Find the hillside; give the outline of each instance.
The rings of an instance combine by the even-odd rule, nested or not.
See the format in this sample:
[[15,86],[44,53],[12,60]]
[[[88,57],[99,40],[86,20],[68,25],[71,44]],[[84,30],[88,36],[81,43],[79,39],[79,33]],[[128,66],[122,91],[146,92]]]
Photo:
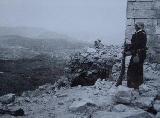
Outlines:
[[[87,53],[91,53],[93,56],[89,56],[89,59],[94,59],[94,57],[101,57],[102,60],[103,54],[105,58],[115,58],[115,63],[112,70],[112,78],[107,78],[102,80],[100,79],[97,80],[94,85],[88,86],[82,86],[80,85],[72,87],[70,86],[70,82],[66,76],[61,77],[55,84],[48,84],[41,86],[39,86],[36,90],[32,91],[25,91],[19,96],[12,94],[5,95],[0,97],[0,104],[1,102],[0,108],[4,109],[15,110],[21,108],[25,111],[25,115],[19,118],[41,118],[39,117],[46,118],[159,118],[160,112],[160,88],[159,81],[160,74],[159,69],[160,71],[160,65],[156,63],[145,62],[144,67],[144,84],[140,85],[139,91],[126,87],[126,82],[124,79],[122,86],[116,87],[115,86],[116,81],[119,75],[120,61],[119,63],[121,49],[117,46],[107,46],[105,49],[105,53],[98,55],[100,51],[98,48],[98,53],[93,49],[87,47]],[[0,116],[3,118],[13,118],[15,117],[6,114]],[[37,73],[37,77],[43,77],[41,73]],[[44,76],[52,74],[51,73],[47,73]],[[85,57],[86,53],[81,53]],[[25,71],[28,72],[28,70]]]
[[46,83],[53,83],[62,76],[63,76],[65,64],[66,59],[64,57],[68,56],[76,49],[82,48],[87,45],[85,44],[68,40],[68,36],[62,35],[55,33],[48,32],[45,30],[34,28],[20,28],[0,27],[0,66],[1,64],[0,71],[0,95],[3,95],[11,92],[13,93],[20,94],[24,91],[29,90],[33,90],[37,88],[37,87]]
[[[56,89],[54,85],[50,85],[48,84],[40,87],[34,91],[24,92],[21,97],[16,97],[14,102],[7,105],[8,109],[15,110],[19,108],[23,108],[25,112],[25,116],[20,118],[41,118],[39,117],[46,118],[159,118],[160,112],[160,95],[159,76],[160,74],[158,70],[156,70],[157,65],[153,64],[149,64],[145,63],[145,84],[141,85],[140,90],[140,94],[133,90],[126,87],[126,81],[123,82],[123,86],[115,87],[115,81],[104,81],[98,80],[95,85],[91,86],[84,86],[86,87],[81,86],[69,88],[61,88],[60,90]],[[1,115],[2,118],[14,118],[13,116],[7,115]],[[3,104],[1,107],[3,108]]]

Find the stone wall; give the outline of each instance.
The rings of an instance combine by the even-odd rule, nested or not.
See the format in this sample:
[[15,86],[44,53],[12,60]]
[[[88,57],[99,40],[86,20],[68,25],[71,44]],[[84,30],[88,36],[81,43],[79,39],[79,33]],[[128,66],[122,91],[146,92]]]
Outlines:
[[132,35],[135,31],[134,28],[134,24],[137,22],[144,22],[145,26],[145,29],[147,33],[148,40],[149,54],[151,58],[152,56],[152,61],[160,62],[160,0],[128,0],[127,5],[127,14],[126,31],[126,39],[130,40]]

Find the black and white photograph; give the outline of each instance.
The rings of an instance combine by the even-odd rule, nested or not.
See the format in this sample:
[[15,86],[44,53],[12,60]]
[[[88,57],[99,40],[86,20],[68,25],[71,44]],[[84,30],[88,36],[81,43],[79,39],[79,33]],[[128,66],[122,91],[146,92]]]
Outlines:
[[0,118],[160,118],[160,0],[0,0]]

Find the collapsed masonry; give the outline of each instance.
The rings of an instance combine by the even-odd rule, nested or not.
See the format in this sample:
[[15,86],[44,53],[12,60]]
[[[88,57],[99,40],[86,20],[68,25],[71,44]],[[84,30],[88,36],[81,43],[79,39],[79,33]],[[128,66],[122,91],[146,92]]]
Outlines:
[[152,57],[151,61],[157,62],[160,63],[160,0],[128,0],[127,5],[127,15],[126,32],[126,39],[129,40],[130,40],[132,35],[135,31],[134,28],[134,24],[137,22],[144,22],[145,26],[145,29],[147,33],[148,41],[149,53],[150,57]]

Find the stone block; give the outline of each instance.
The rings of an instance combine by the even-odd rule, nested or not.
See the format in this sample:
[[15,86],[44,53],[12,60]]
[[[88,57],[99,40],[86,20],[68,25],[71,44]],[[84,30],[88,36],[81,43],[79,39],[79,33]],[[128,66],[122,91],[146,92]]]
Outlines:
[[146,25],[144,26],[153,26],[157,25],[157,19],[135,19],[135,23],[138,22],[142,22]]
[[130,104],[133,98],[133,89],[123,86],[118,86],[117,91],[117,93],[115,95],[115,102],[118,103],[126,104]]
[[133,5],[134,9],[138,9],[147,10],[154,9],[154,2],[150,1],[145,2],[147,1],[144,1],[140,2],[133,2]]
[[134,19],[127,19],[126,22],[126,26],[129,26],[134,25]]
[[127,11],[132,10],[134,10],[134,3],[136,2],[131,1],[133,2],[128,2],[127,5]]
[[156,26],[156,33],[154,34],[160,35],[160,26]]
[[127,13],[127,18],[144,18],[142,19],[151,18],[157,18],[158,16],[157,17],[157,12],[154,10],[128,10]]
[[154,9],[160,9],[160,1],[159,0],[155,0],[154,3]]

